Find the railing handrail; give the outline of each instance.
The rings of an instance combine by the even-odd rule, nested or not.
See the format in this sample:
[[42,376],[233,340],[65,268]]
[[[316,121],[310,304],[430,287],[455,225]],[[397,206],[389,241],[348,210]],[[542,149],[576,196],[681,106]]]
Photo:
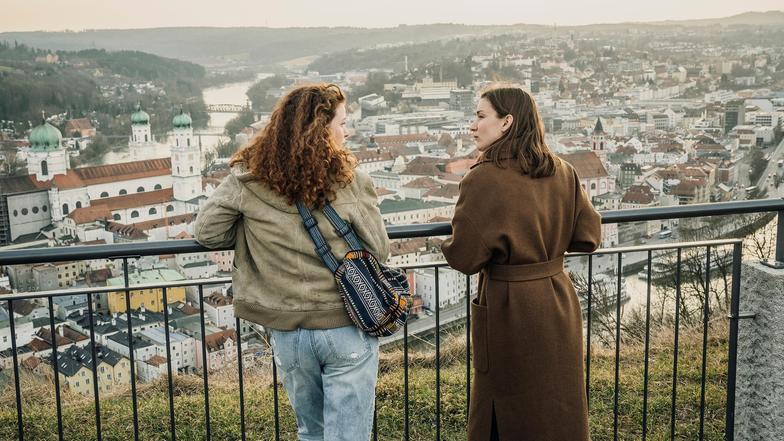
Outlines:
[[[150,256],[166,254],[179,254],[226,250],[233,248],[209,249],[192,239],[81,246],[27,249],[0,251],[0,265],[5,265],[113,258]],[[764,199],[757,200],[699,204],[606,211],[601,212],[603,224],[679,218],[689,218],[711,216],[771,212],[784,212],[784,199]],[[387,226],[387,233],[390,239],[394,239],[439,236],[447,236],[452,234],[451,224],[447,222],[436,223]]]

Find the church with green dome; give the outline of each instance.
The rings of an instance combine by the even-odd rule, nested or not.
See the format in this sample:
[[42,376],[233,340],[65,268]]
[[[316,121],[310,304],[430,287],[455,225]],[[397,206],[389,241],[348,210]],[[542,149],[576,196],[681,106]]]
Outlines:
[[201,170],[202,154],[194,136],[191,116],[181,109],[172,117],[173,130],[169,135],[167,145],[156,142],[151,130],[151,116],[138,104],[130,116],[131,132],[128,144],[130,156],[129,162],[69,168],[69,155],[60,130],[45,120],[31,130],[28,139],[30,147],[20,148],[20,154],[26,155],[28,175],[0,177],[0,245],[55,238],[52,232],[57,231],[58,241],[67,236],[80,241],[103,239],[109,244],[115,240],[113,231],[131,231],[135,239],[149,236],[163,241],[186,230],[205,197]]

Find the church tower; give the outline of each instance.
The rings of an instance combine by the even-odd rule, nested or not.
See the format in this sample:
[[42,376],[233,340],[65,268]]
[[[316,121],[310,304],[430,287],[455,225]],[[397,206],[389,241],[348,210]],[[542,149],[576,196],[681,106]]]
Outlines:
[[154,154],[155,143],[151,132],[150,119],[149,114],[142,110],[140,104],[137,104],[135,111],[131,116],[131,126],[132,132],[129,144],[130,157],[131,161],[137,161],[152,158]]
[[68,167],[68,154],[61,144],[62,139],[62,135],[58,129],[43,119],[42,124],[34,128],[30,133],[29,137],[30,149],[28,154],[27,163],[29,173],[34,174],[37,180],[42,181],[49,181],[53,179],[55,175],[62,175],[66,174]]
[[601,160],[605,164],[607,160],[607,145],[606,134],[603,129],[603,126],[599,117],[597,117],[597,120],[591,136],[592,149]]
[[171,166],[173,181],[173,195],[176,200],[185,202],[202,195],[201,160],[201,153],[193,135],[192,121],[191,117],[180,109],[179,113],[173,118],[173,127],[174,143],[171,147]]

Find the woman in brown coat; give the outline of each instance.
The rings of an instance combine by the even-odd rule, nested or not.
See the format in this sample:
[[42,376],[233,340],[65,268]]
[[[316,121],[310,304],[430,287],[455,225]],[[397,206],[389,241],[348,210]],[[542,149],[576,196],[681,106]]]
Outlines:
[[474,379],[469,410],[468,439],[472,441],[499,439],[505,441],[582,441],[590,439],[584,381],[581,307],[570,279],[563,269],[563,256],[566,251],[591,252],[600,244],[600,218],[588,199],[573,168],[550,152],[544,141],[543,125],[532,97],[520,88],[505,87],[492,89],[482,94],[471,129],[481,157],[461,183],[460,194],[452,224],[453,236],[443,244],[443,252],[451,267],[468,274],[480,272],[479,295],[471,304]]

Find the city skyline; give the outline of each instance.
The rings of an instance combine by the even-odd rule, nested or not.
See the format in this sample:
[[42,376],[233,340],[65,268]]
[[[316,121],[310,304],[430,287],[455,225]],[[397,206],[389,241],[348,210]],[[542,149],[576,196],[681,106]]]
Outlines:
[[[197,8],[185,0],[172,0],[165,2],[142,0],[135,2],[133,9],[144,12],[129,14],[128,3],[115,0],[104,1],[80,0],[64,3],[39,0],[4,0],[4,15],[11,18],[0,26],[0,32],[51,31],[97,29],[120,29],[205,26],[216,27],[324,27],[343,26],[377,28],[392,27],[402,24],[454,23],[484,25],[530,24],[573,26],[612,23],[721,18],[748,12],[762,12],[782,9],[780,0],[756,0],[740,3],[727,0],[683,2],[664,0],[655,4],[633,4],[619,0],[603,0],[592,2],[565,1],[552,3],[517,2],[509,0],[493,0],[480,5],[476,2],[437,0],[425,3],[403,0],[390,4],[352,0],[337,1],[314,8],[314,1],[299,0],[278,4],[262,4],[248,0],[230,0],[218,3],[199,4]],[[226,11],[242,11],[241,14]]]

